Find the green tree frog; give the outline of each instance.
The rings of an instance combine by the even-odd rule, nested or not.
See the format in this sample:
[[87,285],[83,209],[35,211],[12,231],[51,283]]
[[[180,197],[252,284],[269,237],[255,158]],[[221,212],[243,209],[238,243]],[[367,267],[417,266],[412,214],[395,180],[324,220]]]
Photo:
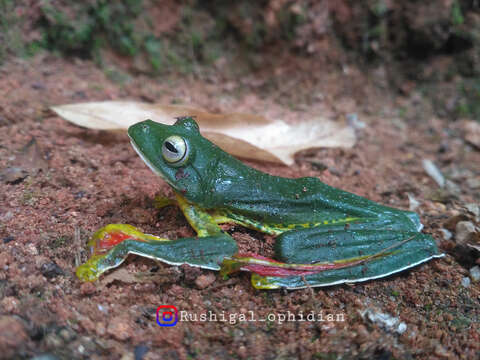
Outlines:
[[[93,281],[109,269],[119,266],[129,254],[135,254],[175,265],[185,264],[220,271],[225,275],[241,269],[252,272],[251,283],[257,289],[273,289],[283,287],[292,289],[362,281],[388,276],[442,255],[431,236],[420,232],[422,226],[416,213],[387,207],[351,193],[330,186],[313,177],[293,179],[272,176],[247,166],[206,139],[200,134],[198,125],[192,117],[181,117],[171,126],[147,120],[131,126],[128,131],[132,146],[150,169],[169,184],[176,195],[176,202],[190,224],[197,233],[197,237],[170,240],[143,233],[132,226],[123,224],[110,224],[96,232],[88,243],[92,254],[89,260],[77,268],[76,274],[82,281]],[[239,254],[236,241],[218,226],[223,223],[233,223],[276,236],[273,259],[250,253]]]

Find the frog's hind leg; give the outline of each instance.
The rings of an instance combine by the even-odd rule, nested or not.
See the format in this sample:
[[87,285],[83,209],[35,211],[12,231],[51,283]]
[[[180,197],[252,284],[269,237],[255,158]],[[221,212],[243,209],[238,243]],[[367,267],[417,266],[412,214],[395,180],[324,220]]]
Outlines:
[[225,257],[231,256],[237,252],[236,242],[228,235],[222,232],[218,225],[223,219],[217,215],[212,215],[200,208],[187,202],[183,197],[177,194],[175,203],[180,207],[188,221],[197,232],[198,238],[184,238],[176,240],[170,240],[143,233],[131,225],[119,224],[108,225],[95,233],[88,243],[92,256],[88,261],[77,268],[76,274],[83,281],[94,281],[104,272],[120,265],[130,253],[158,260],[173,265],[189,264],[193,266],[216,270],[220,269],[219,265]]
[[116,267],[123,263],[129,253],[158,260],[173,265],[187,264],[204,268],[219,270],[219,264],[225,257],[231,256],[238,251],[236,243],[230,236],[222,233],[201,238],[184,238],[176,240],[164,239],[142,233],[130,225],[112,224],[97,231],[89,242],[93,254],[89,260],[77,268],[76,273],[79,279],[83,281],[95,281],[103,272]]
[[415,231],[369,230],[349,230],[325,231],[319,228],[308,229],[286,232],[277,238],[275,250],[276,258],[283,262],[277,262],[267,259],[263,263],[257,259],[239,260],[244,263],[242,269],[253,271],[252,283],[256,288],[269,289],[284,287],[293,289],[305,287],[326,286],[349,282],[358,282],[383,277],[407,269],[436,257],[441,256],[432,237]]

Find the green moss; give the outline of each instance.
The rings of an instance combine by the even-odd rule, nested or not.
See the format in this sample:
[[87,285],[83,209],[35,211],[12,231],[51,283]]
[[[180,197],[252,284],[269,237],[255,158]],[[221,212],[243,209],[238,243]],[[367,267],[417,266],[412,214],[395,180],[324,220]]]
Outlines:
[[142,1],[123,0],[115,2],[111,2],[99,0],[95,2],[88,3],[68,1],[68,11],[54,7],[48,0],[41,3],[42,16],[40,22],[40,26],[44,32],[45,46],[50,50],[59,51],[67,55],[74,55],[82,57],[91,58],[99,49],[108,45],[123,55],[133,56],[137,54],[140,47],[139,41],[134,30],[133,21],[142,11]]
[[0,65],[8,55],[27,57],[36,53],[41,49],[41,45],[40,47],[37,41],[30,44],[26,42],[23,37],[21,25],[21,19],[18,18],[15,11],[15,0],[0,0]]
[[128,74],[119,70],[115,68],[110,67],[110,68],[105,69],[105,74],[111,81],[120,85],[123,85],[127,83],[131,78]]
[[100,48],[110,48],[122,55],[130,57],[144,56],[154,72],[162,72],[173,69],[183,72],[191,72],[194,64],[199,61],[214,61],[218,56],[214,55],[209,49],[218,49],[218,46],[206,46],[211,42],[219,43],[221,34],[217,34],[211,26],[207,26],[198,11],[194,12],[193,8],[185,6],[182,12],[182,17],[177,26],[177,31],[158,37],[153,34],[152,26],[154,19],[149,18],[148,12],[143,7],[143,1],[124,0],[116,2],[99,1],[89,4],[73,4],[68,8],[70,16],[51,6],[49,2],[45,2],[42,7],[43,15],[41,24],[44,30],[47,48],[52,51],[59,51],[64,54],[96,59],[101,64]]
[[326,360],[334,360],[339,358],[340,357],[336,354],[338,353],[330,352],[318,352],[313,355],[314,360],[315,359]]
[[36,202],[38,199],[38,194],[37,194],[32,190],[27,187],[22,194],[20,201],[22,205],[27,206],[34,206]]
[[452,24],[458,26],[458,25],[462,25],[464,22],[464,17],[462,11],[462,10],[458,1],[454,1],[453,5],[452,3],[451,14],[451,18]]
[[388,10],[388,6],[385,0],[378,0],[380,1],[376,1],[373,5],[370,6],[372,12],[378,17],[382,17],[386,14]]
[[145,49],[148,55],[150,63],[155,71],[159,71],[162,66],[162,61],[163,45],[159,40],[152,36],[148,36],[145,40]]
[[[276,11],[277,26],[268,26],[264,16],[267,2],[238,2],[219,0],[208,2],[196,0],[183,4],[180,9],[180,18],[173,28],[159,35],[155,25],[157,20],[150,16],[149,8],[155,6],[155,2],[147,0],[119,0],[114,2],[105,0],[96,0],[85,2],[70,0],[43,0],[39,2],[39,16],[35,19],[17,19],[15,10],[18,5],[14,0],[0,0],[0,62],[8,53],[32,55],[41,50],[46,50],[66,56],[72,56],[95,60],[99,65],[104,65],[102,54],[104,49],[112,50],[121,55],[129,57],[141,57],[133,62],[137,70],[144,72],[164,73],[172,70],[185,73],[196,72],[197,65],[206,65],[205,70],[222,56],[229,60],[241,56],[242,60],[251,60],[250,52],[258,49],[273,41],[291,41],[295,39],[297,27],[306,22],[307,9],[302,8],[292,9],[290,2]],[[20,25],[21,21],[34,23],[36,32],[41,34],[40,39],[28,43],[23,39]],[[237,18],[231,14],[241,14]]]
[[295,13],[284,8],[280,10],[278,17],[279,19],[279,26],[280,30],[279,32],[284,39],[288,41],[293,41],[296,35],[296,30],[300,25],[305,24],[307,20],[306,16],[307,10],[302,8],[301,11],[297,13]]
[[480,120],[480,79],[465,79],[459,86],[458,93],[459,99],[458,103],[456,107],[456,114],[454,114],[458,117],[469,118]]
[[469,329],[467,328],[470,328],[472,322],[469,318],[462,315],[459,315],[459,316],[455,318],[450,322],[450,326],[456,330],[457,331],[464,331]]
[[403,118],[405,118],[407,114],[407,108],[405,107],[401,107],[397,109],[398,117]]

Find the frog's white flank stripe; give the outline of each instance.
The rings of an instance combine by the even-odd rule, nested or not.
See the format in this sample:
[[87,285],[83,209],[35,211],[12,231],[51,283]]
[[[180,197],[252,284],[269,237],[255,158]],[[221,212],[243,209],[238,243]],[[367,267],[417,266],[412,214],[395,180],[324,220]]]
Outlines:
[[[440,258],[445,256],[445,254],[441,254],[437,255],[434,255],[430,257],[421,260],[417,262],[396,270],[383,274],[376,276],[369,277],[353,280],[344,279],[336,281],[329,283],[325,283],[314,285],[309,284],[304,286],[294,287],[286,287],[286,289],[290,289],[292,290],[297,289],[301,289],[309,287],[323,287],[336,285],[346,283],[353,283],[367,281],[389,276],[390,275],[397,273],[416,266],[435,258]],[[276,288],[280,288],[283,286],[279,286]]]
[[[313,285],[308,284],[308,285],[296,287],[286,287],[286,289],[294,290],[297,289],[301,289],[309,287],[324,287],[337,285],[345,283],[354,283],[367,281],[389,276],[393,274],[397,273],[416,266],[435,258],[440,258],[445,256],[445,254],[440,254],[438,255],[434,255],[394,271],[376,276],[369,277],[353,280],[345,279],[339,280],[329,283],[325,283]],[[170,265],[178,266],[186,264],[195,267],[199,267],[205,269],[217,271],[220,269],[220,266],[209,266],[187,263],[189,262],[172,262],[164,260],[164,259],[152,256],[148,256],[142,253],[137,252],[133,251],[129,251],[126,257],[119,263],[114,266],[109,267],[104,269],[104,272],[117,267],[123,263],[126,259],[129,254],[132,254],[151,259],[163,262]],[[271,289],[281,288],[281,286],[273,287],[274,285],[273,283]]]
[[144,258],[148,258],[154,260],[160,261],[169,265],[180,266],[185,264],[194,267],[199,267],[205,269],[217,271],[220,269],[220,266],[207,266],[195,264],[193,264],[186,262],[170,262],[158,257],[150,256],[146,255],[143,253],[132,251],[128,251],[127,256],[124,257],[120,262],[113,266],[107,267],[102,271],[102,273],[115,268],[119,267],[128,257],[128,255],[132,254],[137,255]]

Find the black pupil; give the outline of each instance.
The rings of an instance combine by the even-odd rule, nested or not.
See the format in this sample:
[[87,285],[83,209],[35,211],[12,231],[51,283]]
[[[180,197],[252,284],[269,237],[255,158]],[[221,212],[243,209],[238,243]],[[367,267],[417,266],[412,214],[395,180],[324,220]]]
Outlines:
[[171,142],[167,141],[166,140],[165,145],[166,147],[169,151],[174,153],[178,153],[178,150],[176,148]]

